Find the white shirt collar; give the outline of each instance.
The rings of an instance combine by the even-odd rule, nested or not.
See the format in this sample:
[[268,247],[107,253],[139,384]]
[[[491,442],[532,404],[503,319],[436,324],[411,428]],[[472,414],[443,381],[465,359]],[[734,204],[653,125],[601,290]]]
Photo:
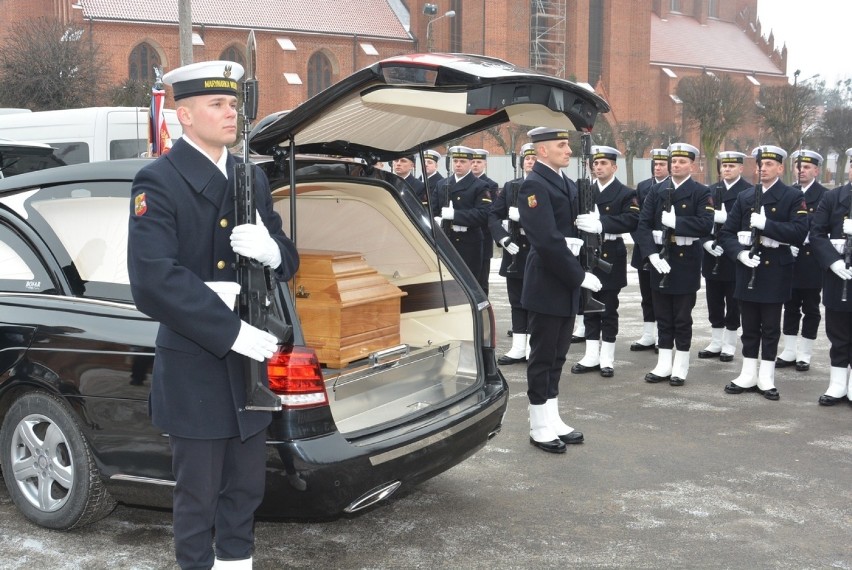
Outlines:
[[815,179],[814,179],[806,186],[802,186],[800,190],[804,193],[812,186],[815,181]]
[[227,180],[229,178],[226,165],[227,165],[228,152],[226,147],[223,146],[223,151],[218,162],[213,160],[211,156],[201,148],[185,134],[181,136],[187,143],[198,151],[215,165],[222,173]]
[[672,177],[672,183],[674,188],[677,189],[685,183],[691,178],[691,174],[690,174],[679,183],[675,183]]
[[727,181],[723,181],[725,185],[727,190],[728,190],[733,186],[738,183],[741,178],[741,176],[738,176],[736,180],[729,184]]
[[601,184],[599,178],[597,181],[598,186],[600,191],[602,192],[603,191],[614,181],[615,177],[616,176],[612,176],[605,184]]

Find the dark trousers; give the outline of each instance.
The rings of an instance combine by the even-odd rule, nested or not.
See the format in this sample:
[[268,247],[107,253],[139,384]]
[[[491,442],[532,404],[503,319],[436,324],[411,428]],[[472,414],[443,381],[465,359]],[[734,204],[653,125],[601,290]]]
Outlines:
[[481,279],[482,259],[482,241],[473,239],[468,240],[456,239],[457,232],[451,232],[450,240],[477,281]]
[[696,302],[696,293],[677,295],[664,294],[657,291],[652,291],[654,310],[657,322],[658,340],[658,348],[663,349],[670,349],[675,348],[680,351],[687,351],[691,348],[692,326],[692,311]]
[[742,326],[742,333],[741,337],[743,348],[742,353],[745,358],[757,358],[759,353],[761,359],[765,361],[775,361],[781,332],[781,317],[782,303],[759,303],[740,301],[740,307]]
[[528,331],[528,315],[526,310],[521,306],[521,296],[523,285],[523,279],[507,278],[506,283],[508,298],[511,309],[512,333],[526,334]]
[[620,289],[614,290],[602,290],[592,294],[592,297],[605,304],[605,309],[603,313],[598,313],[584,314],[585,338],[588,340],[601,340],[604,342],[615,343],[618,331],[618,319],[619,295]]
[[656,319],[653,304],[653,300],[651,284],[651,274],[650,270],[637,270],[638,275],[639,287],[641,298],[641,307],[643,318],[643,322],[655,322]]
[[252,556],[254,541],[254,512],[260,504],[265,490],[266,440],[264,430],[244,441],[237,437],[225,439],[203,440],[169,436],[173,457],[172,466],[176,481],[173,500],[173,524],[176,558],[181,569],[210,569],[214,562],[213,540],[215,535],[216,556],[224,560],[241,560]]
[[831,343],[829,354],[832,367],[836,367],[847,368],[852,362],[852,312],[838,312],[826,309],[825,322],[826,335]]
[[783,335],[797,335],[799,331],[799,323],[801,318],[801,329],[803,338],[816,339],[821,318],[820,304],[821,300],[821,289],[807,289],[793,288],[791,298],[784,304],[783,321]]
[[542,405],[549,399],[557,397],[559,392],[558,387],[563,368],[570,345],[574,325],[575,317],[561,317],[528,311],[531,350],[527,366],[528,397],[531,405]]
[[491,261],[493,254],[493,242],[490,237],[490,233],[488,233],[482,243],[482,255],[480,268],[479,272],[475,274],[480,285],[486,295],[489,293],[489,278],[491,265]]
[[736,281],[724,281],[705,279],[706,298],[708,311],[708,317],[712,328],[724,328],[734,331],[739,328],[740,320],[739,303],[734,297]]

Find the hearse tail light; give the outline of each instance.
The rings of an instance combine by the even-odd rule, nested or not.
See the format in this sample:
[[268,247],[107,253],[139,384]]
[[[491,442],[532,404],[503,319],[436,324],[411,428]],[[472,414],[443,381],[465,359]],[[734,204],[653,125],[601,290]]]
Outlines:
[[320,365],[313,348],[286,346],[279,349],[268,362],[269,387],[275,393],[279,395],[284,408],[302,408],[326,406],[329,404]]
[[479,305],[480,313],[483,326],[483,335],[482,340],[484,348],[496,349],[496,337],[495,333],[496,327],[496,323],[492,305],[488,302],[485,302]]

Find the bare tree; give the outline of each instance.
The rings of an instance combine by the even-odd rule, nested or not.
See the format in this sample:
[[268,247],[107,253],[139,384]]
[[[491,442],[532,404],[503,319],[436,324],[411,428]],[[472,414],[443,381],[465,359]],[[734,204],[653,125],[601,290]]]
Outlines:
[[67,25],[54,18],[32,19],[12,31],[0,52],[0,105],[29,108],[35,111],[40,110],[75,108],[95,105],[99,98],[104,66],[96,46],[82,28]]
[[714,75],[704,74],[698,76],[685,78],[678,83],[677,95],[683,102],[684,119],[699,129],[701,152],[707,160],[716,156],[725,137],[743,122],[748,119],[754,105],[751,90],[745,83],[733,80],[728,76],[718,77]]
[[846,149],[852,147],[852,107],[836,107],[825,112],[815,130],[814,138],[820,141],[820,147],[825,150],[830,149],[836,151],[838,155],[837,164],[837,182],[842,184],[847,158],[845,154]]
[[150,105],[151,93],[151,85],[143,81],[128,78],[122,83],[114,86],[106,90],[105,94],[105,98],[108,104],[115,106],[142,107],[146,107]]
[[[764,126],[780,147],[790,152],[798,148],[805,132],[806,127],[812,124],[817,108],[813,89],[805,85],[782,85],[762,88],[760,94],[760,104],[756,111]],[[785,181],[789,181],[791,177],[792,165],[788,165]]]
[[619,134],[624,145],[625,150],[626,180],[626,185],[634,188],[633,165],[634,158],[643,156],[647,148],[651,147],[652,141],[652,135],[650,126],[643,122],[630,121],[619,126]]

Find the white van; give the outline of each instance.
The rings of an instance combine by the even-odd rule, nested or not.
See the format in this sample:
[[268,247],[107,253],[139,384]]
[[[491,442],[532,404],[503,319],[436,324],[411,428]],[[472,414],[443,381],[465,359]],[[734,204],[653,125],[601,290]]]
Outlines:
[[[0,117],[0,137],[13,140],[46,143],[56,149],[55,155],[68,164],[137,157],[143,156],[147,152],[148,142],[148,107],[91,107],[85,108],[24,113],[5,114]],[[174,110],[166,109],[164,113],[172,141],[181,136],[182,131]]]

